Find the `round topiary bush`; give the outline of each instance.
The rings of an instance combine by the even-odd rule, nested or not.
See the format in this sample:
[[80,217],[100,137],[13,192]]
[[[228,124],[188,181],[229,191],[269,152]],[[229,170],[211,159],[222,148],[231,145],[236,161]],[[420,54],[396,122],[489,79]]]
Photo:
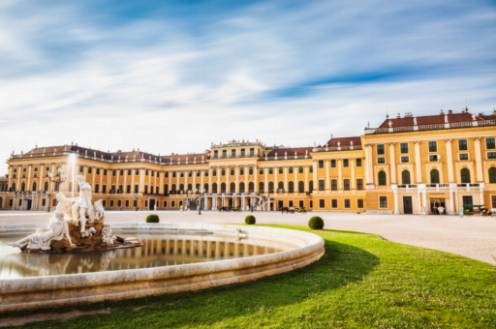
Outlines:
[[312,217],[311,217],[308,223],[308,225],[311,229],[316,230],[320,230],[324,228],[324,222],[322,218],[318,216],[314,216]]
[[160,220],[158,215],[154,214],[149,214],[146,218],[146,223],[159,223]]
[[253,225],[256,224],[256,220],[255,216],[254,216],[250,214],[245,217],[245,224],[249,225]]

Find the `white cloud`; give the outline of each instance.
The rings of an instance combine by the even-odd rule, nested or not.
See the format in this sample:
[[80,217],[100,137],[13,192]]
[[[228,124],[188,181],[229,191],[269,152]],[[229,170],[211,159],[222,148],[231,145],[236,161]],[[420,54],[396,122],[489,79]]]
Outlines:
[[[459,109],[467,105],[477,112],[490,110],[494,105],[495,71],[490,64],[495,62],[495,10],[474,6],[443,14],[441,5],[398,3],[385,5],[380,2],[353,5],[322,2],[282,9],[270,3],[251,6],[204,26],[194,33],[175,20],[154,17],[117,24],[104,24],[80,15],[79,8],[68,5],[43,9],[30,4],[26,10],[30,15],[21,17],[13,1],[0,16],[0,159],[6,159],[11,150],[27,150],[36,144],[47,145],[77,142],[82,145],[108,150],[139,148],[156,153],[201,151],[214,142],[236,138],[260,139],[268,144],[306,145],[324,142],[331,133],[337,135],[360,134],[368,121],[377,126],[387,113],[394,115],[398,112],[431,113],[447,107]],[[266,98],[268,92],[301,86],[322,78],[393,69],[399,71],[400,79],[341,83],[317,86],[299,97]],[[402,70],[413,70],[417,75],[401,77]],[[424,18],[426,12],[439,14]],[[6,169],[0,163],[0,173]]]

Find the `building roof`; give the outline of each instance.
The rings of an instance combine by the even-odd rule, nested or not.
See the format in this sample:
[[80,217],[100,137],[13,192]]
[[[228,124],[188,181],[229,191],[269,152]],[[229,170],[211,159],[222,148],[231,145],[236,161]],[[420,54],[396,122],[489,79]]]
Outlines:
[[366,133],[382,133],[421,130],[431,130],[468,127],[475,125],[476,121],[477,126],[490,125],[495,125],[496,123],[491,121],[496,120],[496,113],[488,114],[478,113],[480,114],[474,114],[468,111],[468,109],[465,109],[460,112],[455,112],[451,110],[433,115],[415,116],[408,114],[403,117],[399,116],[395,118],[386,118],[378,128],[366,129]]
[[308,154],[312,151],[312,147],[274,147],[269,150],[266,157],[284,157],[285,155],[290,156],[304,156]]
[[350,137],[333,137],[328,141],[326,145],[330,147],[345,147],[352,146],[356,147],[361,146],[361,140],[360,136],[352,136]]

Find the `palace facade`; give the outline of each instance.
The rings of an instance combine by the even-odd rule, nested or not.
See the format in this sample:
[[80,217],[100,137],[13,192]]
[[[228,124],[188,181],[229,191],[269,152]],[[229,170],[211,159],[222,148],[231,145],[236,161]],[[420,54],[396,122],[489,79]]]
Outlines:
[[449,111],[435,115],[421,116],[408,115],[385,119],[378,128],[366,128],[361,136],[332,138],[323,145],[316,147],[268,147],[259,142],[234,141],[211,146],[207,151],[194,154],[175,154],[160,156],[139,151],[123,152],[105,152],[73,145],[37,147],[26,153],[14,154],[8,159],[8,175],[0,180],[0,209],[48,210],[56,204],[55,195],[59,190],[69,195],[77,193],[68,176],[83,175],[93,187],[94,199],[103,199],[106,209],[179,209],[183,208],[263,210],[300,209],[320,211],[376,212],[401,214],[457,213],[465,206],[475,205],[496,209],[496,114],[474,114],[464,110],[460,112]]

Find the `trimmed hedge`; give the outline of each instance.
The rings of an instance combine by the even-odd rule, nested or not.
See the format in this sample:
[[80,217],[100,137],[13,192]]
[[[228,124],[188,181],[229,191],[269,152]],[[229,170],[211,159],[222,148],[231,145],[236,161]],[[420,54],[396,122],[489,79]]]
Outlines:
[[256,220],[255,216],[250,214],[245,217],[245,224],[249,225],[253,225],[256,224]]
[[154,214],[149,214],[146,218],[146,223],[159,223],[160,220],[158,215]]
[[324,222],[322,218],[318,216],[314,216],[312,217],[311,217],[308,223],[308,225],[311,229],[316,230],[320,230],[324,228]]

